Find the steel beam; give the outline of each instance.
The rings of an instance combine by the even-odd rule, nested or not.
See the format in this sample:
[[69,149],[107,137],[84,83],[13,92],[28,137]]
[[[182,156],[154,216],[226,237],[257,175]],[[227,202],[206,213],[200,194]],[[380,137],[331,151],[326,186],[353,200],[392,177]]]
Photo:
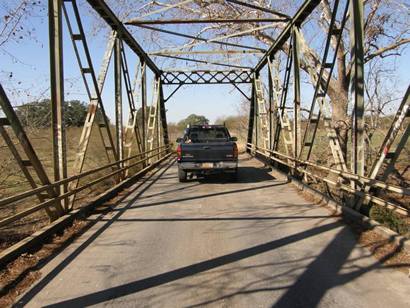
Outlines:
[[175,50],[179,50],[189,48],[196,46],[202,45],[206,43],[219,42],[222,40],[228,39],[233,37],[242,36],[253,32],[267,29],[276,27],[272,24],[267,24],[269,25],[258,26],[246,29],[247,30],[240,31],[225,35],[223,35],[208,39],[201,42],[196,42],[186,45],[182,45],[171,49],[167,49],[163,51]]
[[363,0],[350,0],[350,14],[352,18],[352,28],[350,32],[351,37],[350,44],[352,58],[351,89],[351,96],[353,101],[352,128],[352,173],[362,176],[364,175],[365,160],[364,149],[364,68],[364,39]]
[[[123,126],[122,103],[122,64],[121,41],[119,38],[116,38],[114,48],[114,65],[115,101],[115,119],[116,139],[116,143],[117,159],[121,161],[124,157],[123,138]],[[123,162],[120,165],[121,169],[123,166]]]
[[[5,115],[7,120],[3,120],[1,125],[10,125],[19,143],[30,163],[29,163],[35,172],[42,185],[47,185],[51,184],[47,174],[31,143],[18,118],[3,88],[0,83],[0,106]],[[51,220],[55,220],[65,212],[60,202],[56,202],[51,208],[45,208]],[[48,198],[53,198],[57,196],[56,190],[52,189],[47,189]],[[27,179],[33,187],[33,189],[36,184],[30,175]],[[14,145],[10,149],[14,155],[13,150],[18,149]],[[26,176],[27,168],[22,168],[23,172]],[[3,128],[2,128],[5,133],[7,131]],[[6,136],[5,142],[8,141]],[[17,162],[19,161],[16,156]],[[6,135],[3,132],[2,135]]]
[[294,155],[295,159],[298,157],[301,149],[301,100],[300,77],[300,37],[299,29],[296,25],[293,29],[292,37],[293,43],[292,53],[293,61],[293,74],[294,82],[293,86],[294,92],[294,110],[293,119],[294,131],[293,129],[294,136],[293,140],[294,144]]
[[[100,115],[100,122],[97,127],[108,162],[116,161],[117,157],[115,145],[110,128],[110,123],[105,111],[101,95],[107,75],[117,33],[112,31],[108,41],[98,76],[96,75],[90,52],[81,19],[81,14],[79,9],[75,0],[65,0],[63,4],[63,11],[67,25],[76,58],[87,94],[89,101],[87,114],[85,119],[76,154],[73,170],[75,174],[81,173],[83,168],[94,123],[96,119],[97,111]],[[78,185],[79,181],[69,182],[69,190],[74,190]],[[70,196],[69,209],[73,208],[76,195],[74,194]],[[71,15],[69,12],[69,3],[71,3]]]
[[86,0],[92,7],[107,23],[113,30],[117,32],[119,37],[133,50],[154,73],[156,75],[160,75],[160,70],[137,42],[121,21],[117,17],[104,0]]
[[194,24],[215,23],[266,23],[285,22],[289,20],[286,18],[245,18],[241,19],[231,18],[223,18],[225,19],[217,18],[204,18],[202,19],[180,19],[158,20],[145,20],[135,19],[125,22],[126,25],[151,25],[184,24]]
[[[180,88],[184,85],[182,84],[180,84],[165,98],[163,98],[165,104]],[[161,84],[161,90],[162,88],[162,82]],[[163,93],[162,94],[163,96]]]
[[252,83],[252,72],[249,70],[231,70],[229,71],[164,71],[161,76],[162,83],[166,85],[181,84],[231,84]]
[[274,107],[273,100],[273,81],[272,83],[273,78],[271,70],[268,67],[268,103],[269,107],[268,109],[269,129],[269,148],[267,149],[271,150],[272,149],[273,121],[273,105]]
[[171,9],[177,7],[187,4],[194,1],[195,0],[184,0],[171,5],[167,4],[167,6],[154,11],[153,11],[138,17],[141,18],[146,17],[157,14],[162,13]]
[[[336,131],[332,122],[331,111],[331,106],[329,101],[326,97],[335,65],[338,52],[343,34],[343,30],[346,22],[349,8],[349,1],[346,2],[343,11],[343,15],[340,15],[339,6],[339,0],[335,0],[329,24],[327,36],[325,45],[320,63],[320,68],[318,72],[313,68],[309,68],[308,72],[314,84],[314,92],[311,103],[302,142],[302,148],[299,155],[299,159],[309,160],[311,155],[319,126],[320,119],[323,118],[323,123],[326,130],[330,148],[336,167],[341,170],[347,171],[344,154],[340,146],[339,140]],[[337,24],[336,16],[342,17],[340,25]],[[315,106],[319,106],[319,110],[315,111]],[[332,39],[334,42],[332,48]],[[333,48],[333,54],[331,51]]]
[[232,84],[238,91],[239,92],[249,101],[251,100],[251,97],[249,97],[245,94],[243,90],[241,90],[237,84],[233,83]]
[[301,26],[301,25],[317,6],[321,0],[306,0],[288,24],[280,34],[276,40],[255,67],[255,72],[260,72],[261,70],[267,63],[268,57],[272,60],[275,53],[280,50],[287,40],[291,35],[293,27],[296,26]]
[[[51,100],[52,122],[53,157],[54,175],[54,180],[57,181],[61,180],[67,177],[66,139],[64,117],[64,84],[63,61],[63,45],[62,22],[62,0],[49,0],[49,35],[50,57],[50,84]],[[67,190],[67,185],[62,185],[57,192],[60,194],[64,194]],[[64,199],[63,206],[67,211],[68,208],[68,200]]]
[[189,51],[158,51],[150,52],[149,55],[201,55],[221,55],[242,54],[258,54],[262,53],[262,51],[256,50],[226,50],[220,49],[222,50],[211,50]]
[[[142,152],[141,143],[141,137],[139,128],[137,114],[138,116],[138,110],[136,106],[136,102],[140,96],[139,90],[141,89],[141,85],[139,76],[140,72],[140,62],[138,61],[135,74],[134,87],[129,73],[128,63],[125,51],[124,46],[121,41],[122,67],[123,76],[124,78],[125,90],[127,94],[127,98],[129,107],[129,111],[128,120],[124,130],[124,136],[123,134],[124,143],[124,147],[125,157],[129,157],[132,154],[133,138],[134,135],[138,152]],[[127,176],[129,170],[127,170],[124,176]]]
[[[410,135],[410,125],[407,125],[397,144],[396,149],[391,149],[396,142],[396,138],[400,134],[401,124],[405,123],[406,119],[410,119],[410,87],[409,85],[403,99],[393,120],[388,132],[387,132],[384,140],[380,147],[375,160],[368,174],[368,179],[374,180],[377,178],[381,181],[386,182],[389,174],[394,170],[394,166],[402,151],[405,146]],[[359,211],[363,203],[367,204],[363,197],[357,199],[355,207]],[[368,193],[372,187],[371,185],[367,185],[363,189],[364,193]],[[378,177],[380,170],[384,171]],[[371,181],[370,184],[374,184]]]
[[159,28],[143,25],[135,25],[137,26],[146,29],[163,33],[170,34],[176,36],[187,38],[199,41],[202,41],[215,44],[223,45],[227,46],[238,47],[246,49],[255,50],[259,50],[266,53],[266,49],[250,46],[245,45],[226,42],[215,40],[216,41],[211,41],[209,42],[209,39],[207,39],[200,37],[185,34],[177,32]]
[[215,65],[220,66],[237,68],[244,69],[253,69],[250,67],[244,66],[231,64],[216,62],[212,62],[204,60],[194,59],[184,57],[180,57],[167,55],[157,55],[157,57],[164,57],[179,60],[187,61],[191,62],[200,63],[211,65]]
[[161,122],[162,127],[163,139],[164,145],[167,146],[169,145],[169,137],[168,132],[167,121],[165,103],[163,91],[163,84],[161,80],[159,80],[159,89],[160,93],[159,102],[159,114]]
[[146,64],[140,58],[141,66],[141,114],[142,114],[141,118],[142,124],[141,122],[141,127],[142,135],[141,133],[142,140],[141,144],[142,146],[142,151],[145,152],[147,143],[146,136],[146,117],[147,95],[147,87],[146,68]]
[[[147,110],[147,132],[146,136],[147,142],[147,151],[151,151],[155,148],[154,146],[156,139],[156,133],[159,125],[158,120],[159,119],[158,114],[159,110],[160,88],[160,77],[155,77],[153,81],[152,96],[152,100],[151,104]],[[149,163],[151,162],[151,158],[148,162]]]
[[[257,102],[258,98],[257,92],[256,89],[255,82],[253,82],[252,85],[254,94],[252,97],[252,101],[251,103],[253,104],[255,112],[254,113],[254,142],[257,148],[259,145],[259,110]],[[255,73],[255,75],[255,80],[257,77]]]
[[[247,142],[248,144],[252,144],[253,138],[254,123],[255,111],[255,90],[254,83],[252,83],[252,91],[250,103],[248,123],[248,131]],[[252,152],[247,148],[247,152],[250,153]]]
[[226,0],[226,2],[233,3],[242,6],[254,9],[279,16],[289,20],[291,17],[285,14],[272,9],[259,6],[248,3],[242,1],[234,0]]

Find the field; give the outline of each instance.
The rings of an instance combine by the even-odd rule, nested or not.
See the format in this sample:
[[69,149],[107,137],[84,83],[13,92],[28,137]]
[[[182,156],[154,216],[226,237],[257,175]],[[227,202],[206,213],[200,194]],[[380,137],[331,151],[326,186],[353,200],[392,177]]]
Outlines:
[[[30,186],[22,174],[5,144],[0,142],[0,199],[29,190]],[[0,248],[5,248],[31,234],[49,222],[46,212],[42,210],[4,228],[0,229]],[[50,129],[32,129],[27,132],[30,139],[45,168],[51,181],[53,178],[53,171],[51,133]],[[374,206],[370,213],[371,218],[375,219],[401,234],[410,237],[410,218],[400,217],[382,208]],[[89,148],[85,162],[84,171],[101,166],[108,161],[104,151],[98,130],[94,128],[91,136]],[[407,144],[395,166],[395,172],[388,178],[388,183],[408,188],[410,180],[410,145]],[[332,160],[323,126],[318,132],[312,156],[311,161],[323,165]],[[81,128],[70,126],[67,130],[68,176],[72,175],[74,161],[77,145],[81,132]],[[83,191],[78,195],[75,207],[80,206],[115,183],[114,179],[108,179]],[[237,121],[230,121],[226,123],[232,135],[238,137],[239,152],[245,152],[247,133],[243,126],[247,124],[244,118],[238,118]],[[0,215],[0,220],[38,203],[37,199],[33,197],[24,201],[4,207]],[[370,162],[375,156],[377,150],[382,142],[390,122],[386,120],[382,128],[374,133],[368,151],[369,155],[368,160]],[[382,193],[385,199],[393,201],[403,207],[410,208],[410,197],[401,197],[397,195]],[[340,192],[319,182],[311,184],[316,188],[325,193],[331,193],[333,197],[337,198],[341,196]],[[176,138],[182,135],[182,130],[175,125],[169,125],[169,139],[174,144]],[[84,178],[80,183],[84,183],[107,173],[103,171]],[[280,150],[284,153],[283,144],[280,144]],[[368,162],[367,169],[371,166]]]
[[[410,217],[403,217],[375,204],[372,207],[369,214],[370,217],[402,235],[410,238]],[[410,142],[407,142],[396,163],[393,171],[388,177],[386,183],[389,184],[403,187],[408,189],[410,186]],[[365,174],[372,168],[372,164],[392,122],[392,117],[384,117],[381,121],[380,127],[372,133],[371,139],[367,139]],[[333,159],[324,127],[319,126],[311,156],[310,161],[323,166],[329,166]],[[339,189],[331,186],[321,181],[312,181],[308,184],[325,194],[330,194],[335,200],[342,201],[346,195]],[[399,205],[404,208],[410,210],[410,196],[402,196],[388,191],[380,190],[376,194],[383,199]],[[404,128],[410,125],[410,121],[408,118],[402,126],[399,136],[404,132]],[[286,153],[282,139],[279,144],[279,152]],[[348,153],[346,163],[349,168],[350,163],[350,153]],[[323,171],[320,175],[324,178],[331,175]],[[395,149],[399,138],[396,139],[391,149]],[[302,135],[306,125],[302,120]],[[263,145],[263,141],[259,138],[259,145]],[[351,149],[351,143],[347,147]]]
[[[30,185],[22,174],[18,166],[5,143],[0,143],[0,198],[11,196],[31,189]],[[5,248],[32,233],[48,223],[49,219],[44,210],[42,210],[24,218],[17,222],[1,229],[0,232],[0,247]],[[53,170],[52,151],[51,130],[45,128],[28,130],[27,133],[33,146],[43,165],[51,181],[53,180]],[[104,165],[108,162],[101,140],[98,130],[94,128],[92,133],[88,150],[84,165],[83,171],[89,170]],[[77,145],[82,129],[77,127],[71,127],[66,130],[67,138],[67,150],[68,176],[73,175],[73,167]],[[96,185],[86,189],[78,194],[76,203],[74,205],[75,208],[80,206],[95,196],[99,194],[115,183],[114,179],[109,178]],[[24,202],[19,202],[2,208],[0,219],[3,219],[20,211],[39,203],[38,198],[34,197],[25,199]],[[80,185],[107,173],[107,171],[102,171],[83,178],[80,182]],[[10,131],[10,137],[14,135]]]

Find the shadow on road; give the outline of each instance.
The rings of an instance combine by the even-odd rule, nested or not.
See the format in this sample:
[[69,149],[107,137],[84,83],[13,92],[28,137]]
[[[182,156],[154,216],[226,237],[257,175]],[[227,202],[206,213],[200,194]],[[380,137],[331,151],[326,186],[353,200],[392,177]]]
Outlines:
[[83,307],[100,303],[161,285],[206,271],[250,257],[275,249],[336,228],[342,225],[338,222],[334,222],[321,226],[273,241],[258,245],[232,253],[184,267],[171,271],[143,279],[83,296],[53,304],[45,307]]
[[[122,216],[127,209],[147,190],[159,180],[163,174],[165,174],[173,165],[175,161],[169,161],[164,163],[163,168],[159,168],[154,171],[143,178],[133,187],[134,191],[141,187],[143,188],[115,214],[110,221],[108,221],[87,238],[82,244],[69,255],[48,274],[43,278],[16,303],[13,307],[24,307],[35,295],[43,290],[46,285],[51,281],[83,251],[118,219]],[[89,230],[94,225],[99,222],[104,218],[106,213],[99,215],[95,221],[84,231]],[[131,192],[125,194],[116,200],[116,204],[120,204],[129,196]],[[51,261],[51,258],[46,261]],[[147,186],[142,187],[143,185]]]
[[211,197],[233,194],[250,191],[255,191],[273,187],[287,184],[289,182],[285,181],[287,182],[275,182],[277,183],[262,186],[254,187],[249,187],[241,189],[235,189],[216,193],[204,194],[202,194],[180,198],[173,199],[160,201],[156,202],[140,203],[134,206],[130,206],[129,209],[138,208],[149,207],[168,204],[172,203],[176,203],[180,202],[206,198]]
[[[135,293],[198,274],[263,253],[300,241],[337,228],[340,229],[334,238],[318,256],[311,258],[313,260],[295,282],[291,285],[276,286],[271,288],[253,289],[240,289],[234,292],[228,293],[222,296],[192,305],[191,307],[197,307],[213,303],[240,295],[269,291],[286,290],[276,303],[272,303],[272,307],[316,307],[327,291],[336,286],[344,284],[375,268],[379,268],[380,264],[376,262],[367,267],[360,268],[346,273],[339,273],[355,245],[351,231],[340,222],[333,222],[328,224],[320,226],[295,234],[208,260],[190,265],[174,270],[121,285],[53,304],[45,307],[83,307],[98,304]],[[186,286],[180,285],[181,292],[186,292]],[[208,281],[215,286],[215,281]],[[281,274],[271,279],[285,275]]]
[[[283,293],[276,303],[272,303],[273,307],[316,307],[328,290],[353,280],[367,272],[376,268],[383,269],[409,265],[394,265],[381,267],[380,263],[376,261],[366,267],[353,267],[347,272],[343,269],[356,243],[353,233],[342,222],[332,222],[316,226],[304,231],[207,260],[120,285],[49,305],[48,307],[82,307],[98,304],[189,277],[205,273],[223,266],[286,246],[329,231],[338,229],[334,237],[326,247],[318,255],[309,257],[310,264],[301,268],[292,268],[291,272],[297,269],[304,272],[298,275],[295,282],[290,285],[278,285],[278,276],[287,274],[269,274],[268,282],[277,283],[273,288],[250,288],[249,285],[242,288],[232,289],[220,289],[218,293],[223,295],[193,305],[200,306],[213,303],[240,295],[281,290]],[[130,221],[126,219],[121,219],[122,214],[132,207],[136,200],[166,172],[170,165],[155,176],[151,175],[146,186],[129,200],[120,208],[114,210],[118,212],[108,220],[103,215],[95,221],[106,222],[98,229],[46,276],[17,303],[17,308],[25,305],[51,281],[102,233],[116,221]],[[256,191],[274,186],[287,184],[284,182],[275,182],[273,184],[226,191],[157,202],[140,204],[136,208],[160,205],[170,203],[236,193],[249,190]],[[287,217],[221,217],[187,218],[135,219],[129,220],[139,222],[162,221],[233,220],[266,220],[287,219]],[[288,219],[315,219],[328,218],[331,216],[302,216],[294,215]],[[214,280],[208,282],[207,288],[218,288]],[[245,174],[255,172],[261,174],[256,168],[245,169]],[[400,248],[384,257],[384,262],[392,257]],[[181,286],[179,292],[185,292],[187,287]],[[126,194],[118,203],[125,202]],[[284,260],[283,262],[291,263],[295,260]],[[221,272],[230,270],[221,267]],[[261,265],[253,264],[254,268]],[[191,287],[201,288],[196,285]]]
[[270,174],[271,168],[264,167],[240,166],[238,169],[238,175],[237,179],[233,180],[230,173],[219,173],[211,174],[203,176],[194,177],[186,181],[189,182],[198,182],[202,184],[213,184],[242,183],[255,183],[271,181],[276,179]]

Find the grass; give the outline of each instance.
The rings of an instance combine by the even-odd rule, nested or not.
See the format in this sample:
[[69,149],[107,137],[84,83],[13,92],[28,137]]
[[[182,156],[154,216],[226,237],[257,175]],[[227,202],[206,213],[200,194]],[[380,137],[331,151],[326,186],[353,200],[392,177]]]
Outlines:
[[[410,238],[410,218],[400,216],[389,210],[378,206],[373,206],[369,216],[380,223],[402,235]],[[408,141],[395,165],[395,169],[388,177],[386,183],[389,184],[409,188],[410,186],[410,144]],[[310,159],[309,160],[318,164],[330,167],[333,160],[325,130],[323,126],[319,126]],[[381,146],[391,124],[392,117],[386,117],[382,122],[381,127],[373,133],[369,147],[366,151],[368,155],[366,159],[365,175],[371,170],[373,162],[377,155],[377,151]],[[378,196],[386,201],[390,201],[410,210],[410,196],[403,196],[385,191],[380,191]],[[312,182],[308,184],[326,194],[330,193],[332,198],[336,199],[336,201],[342,201],[344,196],[342,191],[332,186],[328,186],[323,182],[320,181],[316,183]],[[282,138],[279,143],[279,152],[285,153],[285,147]],[[405,128],[410,124],[410,120],[406,120],[402,127],[401,133],[403,133]],[[399,141],[397,137],[390,150],[395,149]],[[349,168],[350,162],[350,152],[345,163]],[[319,174],[324,177],[329,176],[325,173]],[[302,135],[304,131],[304,123],[302,123]],[[261,138],[258,144],[263,144]],[[318,175],[318,170],[312,169]]]
[[[0,143],[0,198],[11,196],[30,189],[30,186],[22,175],[18,166],[5,145]],[[48,223],[48,218],[44,211],[40,211],[0,230],[0,250],[32,233]],[[51,129],[28,130],[29,137],[51,181],[53,177]],[[403,235],[410,236],[410,219],[397,216],[390,211],[379,207],[373,207],[369,216]],[[90,140],[89,148],[84,165],[84,171],[101,166],[107,162],[107,158],[100,137],[98,130],[94,127]],[[396,170],[388,179],[388,183],[405,187],[409,187],[410,171],[410,145],[407,144],[395,166]],[[320,126],[312,153],[311,161],[327,166],[332,159],[325,130]],[[67,152],[68,176],[73,175],[73,168],[78,141],[83,128],[71,127],[66,130],[67,138]],[[109,179],[78,194],[78,202],[74,205],[77,207],[114,184],[114,179]],[[0,219],[10,216],[38,203],[37,198],[31,198],[21,202],[2,208]],[[238,120],[232,127],[228,126],[232,135],[238,137],[239,152],[245,152],[247,133],[243,128],[243,124]],[[388,129],[389,123],[385,123],[382,129],[374,133],[370,150],[370,158],[374,159],[377,150],[380,146]],[[390,200],[410,209],[410,198],[384,193],[383,196],[386,200]],[[175,126],[169,125],[169,137],[171,142],[175,142],[176,138],[181,136],[182,132]],[[80,185],[107,173],[103,171],[81,179]],[[325,193],[329,192],[328,188],[322,183],[312,183],[315,187]],[[333,197],[341,199],[340,191],[330,190]],[[279,145],[279,150],[284,153],[284,146],[282,141]],[[368,171],[371,167],[369,162],[366,167]],[[138,171],[138,167],[131,171]]]
[[[0,198],[11,196],[31,189],[31,187],[21,172],[20,169],[8,149],[4,144],[0,144]],[[0,230],[0,249],[4,249],[12,244],[33,233],[50,222],[44,210],[41,210],[1,229]],[[50,180],[53,181],[53,171],[52,150],[51,129],[46,129],[26,130],[32,144],[43,165]],[[108,162],[98,129],[94,128],[91,136],[87,154],[84,164],[83,171],[89,170],[104,165]],[[67,140],[67,154],[68,176],[75,174],[73,168],[75,159],[75,155],[82,129],[78,127],[71,127],[66,130]],[[101,193],[111,186],[115,184],[114,179],[108,179],[79,193],[74,208],[79,207],[95,196]],[[23,201],[3,207],[0,215],[1,220],[39,203],[37,197],[32,197]],[[111,169],[96,173],[81,179],[79,185],[86,183],[103,175],[111,171]],[[18,148],[20,146],[15,138],[13,133],[10,130],[10,135]],[[38,179],[34,177],[38,185],[41,185]]]

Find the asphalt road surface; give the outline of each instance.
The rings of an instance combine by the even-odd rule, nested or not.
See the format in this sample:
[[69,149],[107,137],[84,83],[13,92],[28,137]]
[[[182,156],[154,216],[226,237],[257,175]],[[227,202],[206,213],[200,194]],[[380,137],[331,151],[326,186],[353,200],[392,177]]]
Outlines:
[[42,278],[21,299],[18,305],[57,307],[110,306],[121,307],[194,307],[198,306],[227,307],[410,307],[410,280],[405,274],[394,269],[382,267],[367,251],[356,243],[354,233],[327,209],[306,201],[285,178],[276,177],[258,161],[243,158],[240,163],[239,181],[234,183],[222,177],[178,183],[176,163],[167,164],[155,173],[147,176],[121,196],[117,206],[108,215],[96,214],[88,218],[96,224],[42,268]]

